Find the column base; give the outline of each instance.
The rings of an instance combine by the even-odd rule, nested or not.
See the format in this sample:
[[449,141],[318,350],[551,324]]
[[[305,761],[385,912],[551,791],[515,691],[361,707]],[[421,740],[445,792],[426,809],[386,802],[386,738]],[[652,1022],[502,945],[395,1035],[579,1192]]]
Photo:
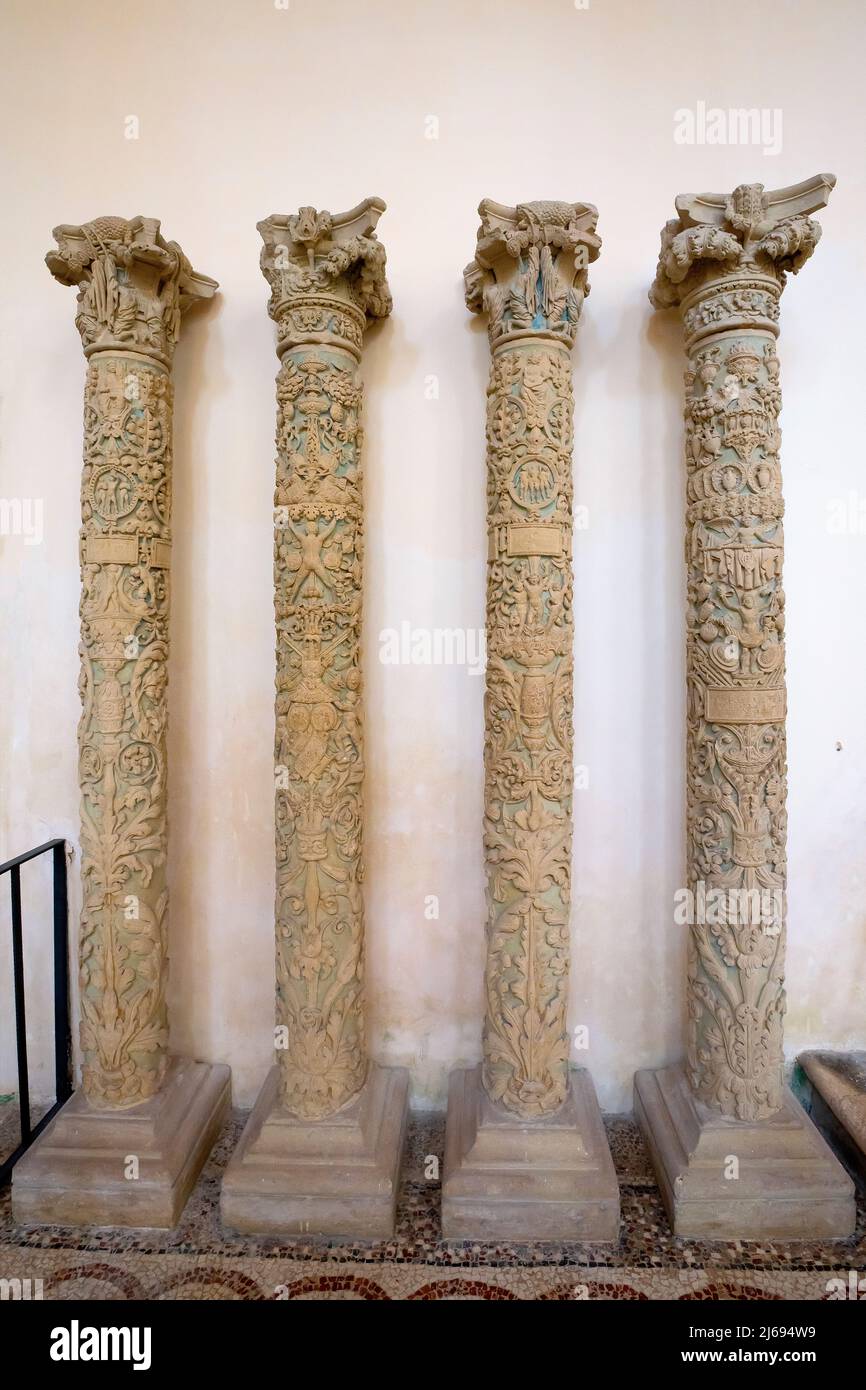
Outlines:
[[[854,1185],[796,1099],[787,1091],[783,1109],[767,1120],[746,1123],[723,1116],[696,1101],[681,1065],[635,1073],[635,1115],[649,1148],[665,1207],[676,1236],[710,1239],[840,1239],[852,1235],[855,1225]],[[731,1157],[739,1160],[739,1177],[726,1177]]]
[[225,1226],[236,1231],[267,1234],[333,1236],[385,1239],[394,1235],[399,1172],[408,1118],[408,1070],[371,1065],[365,1085],[353,1102],[335,1115],[322,1120],[305,1120],[291,1115],[279,1105],[279,1066],[271,1068],[223,1178],[220,1213]]
[[[144,1103],[125,1110],[100,1110],[90,1104],[81,1090],[75,1093],[13,1170],[12,1208],[14,1219],[20,1223],[171,1229],[177,1222],[231,1105],[230,1068],[173,1056],[159,1093]],[[138,1178],[124,1176],[132,1156],[139,1160]]]
[[481,1081],[481,1068],[452,1072],[449,1089],[442,1201],[442,1228],[445,1239],[498,1241],[578,1240],[588,1242],[615,1242],[619,1231],[619,1190],[591,1077],[585,1069],[572,1070],[567,1100],[556,1114],[534,1121],[520,1121],[488,1100]]
[[794,1082],[794,1089],[811,1118],[828,1140],[850,1171],[862,1184],[866,1186],[866,1052],[808,1051],[798,1056]]

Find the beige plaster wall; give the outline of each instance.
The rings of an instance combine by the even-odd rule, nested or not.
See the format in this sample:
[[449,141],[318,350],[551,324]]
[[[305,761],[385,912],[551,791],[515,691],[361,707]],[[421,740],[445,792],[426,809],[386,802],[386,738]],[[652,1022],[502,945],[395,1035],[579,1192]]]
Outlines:
[[[0,536],[2,857],[58,834],[77,842],[77,541],[83,368],[71,292],[55,284],[42,262],[53,225],[109,213],[154,215],[223,293],[187,323],[177,358],[170,754],[171,1017],[174,1047],[232,1064],[236,1099],[251,1103],[270,1058],[273,982],[271,497],[276,359],[255,221],[308,203],[338,211],[375,192],[389,203],[380,225],[395,303],[394,317],[370,333],[365,359],[368,546],[366,578],[368,971],[373,1052],[412,1069],[415,1104],[442,1104],[449,1067],[479,1057],[484,909],[480,829],[483,680],[460,666],[381,665],[378,636],[384,628],[481,628],[484,618],[484,402],[488,357],[485,333],[463,308],[460,272],[473,251],[478,200],[581,199],[597,203],[604,246],[576,345],[576,503],[589,509],[589,529],[576,533],[576,757],[590,784],[576,795],[572,1023],[589,1026],[589,1062],[605,1109],[628,1107],[633,1068],[671,1060],[679,1053],[684,941],[673,921],[673,895],[683,876],[683,606],[680,328],[647,305],[661,227],[678,193],[759,181],[776,188],[828,168],[839,176],[817,256],[783,298],[782,336],[789,621],[790,898],[788,1055],[808,1045],[866,1044],[866,643],[866,493],[861,436],[864,281],[864,18],[858,0],[811,5],[730,0],[722,12],[680,0],[437,0],[289,0],[154,0],[142,9],[99,0],[7,0],[3,12],[0,343],[0,497],[43,499],[43,540]],[[782,111],[782,147],[676,143],[675,111],[699,104]],[[48,1091],[46,896],[34,867],[29,967],[34,983],[34,1088]],[[5,884],[0,889],[0,1090],[14,1085]],[[832,501],[851,503],[855,525],[833,532]],[[439,919],[424,916],[429,895],[438,897]]]

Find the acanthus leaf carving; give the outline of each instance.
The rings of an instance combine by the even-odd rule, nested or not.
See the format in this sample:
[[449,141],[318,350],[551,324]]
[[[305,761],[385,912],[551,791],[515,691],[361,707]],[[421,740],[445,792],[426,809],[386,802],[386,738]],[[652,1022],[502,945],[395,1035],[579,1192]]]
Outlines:
[[695,285],[695,274],[700,273],[715,283],[725,266],[731,281],[726,287],[735,292],[740,282],[750,276],[769,276],[770,284],[783,288],[787,271],[796,273],[814,251],[821,233],[820,225],[807,215],[825,205],[835,184],[835,176],[824,174],[798,185],[768,193],[761,184],[741,184],[729,195],[681,195],[677,200],[678,218],[667,221],[661,235],[661,247],[656,277],[648,295],[654,307],[662,309],[681,304]]

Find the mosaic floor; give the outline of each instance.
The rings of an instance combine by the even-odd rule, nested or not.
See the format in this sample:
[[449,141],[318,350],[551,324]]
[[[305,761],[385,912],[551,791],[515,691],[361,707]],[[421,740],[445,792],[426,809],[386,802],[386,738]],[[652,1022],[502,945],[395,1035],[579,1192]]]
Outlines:
[[226,1125],[177,1228],[171,1232],[19,1227],[12,1222],[8,1186],[0,1195],[0,1277],[42,1278],[45,1299],[418,1299],[554,1300],[593,1299],[826,1299],[829,1279],[847,1278],[850,1270],[866,1272],[866,1195],[859,1195],[857,1233],[848,1241],[831,1243],[689,1242],[672,1237],[639,1131],[629,1116],[607,1117],[606,1128],[621,1187],[622,1219],[619,1245],[550,1244],[527,1246],[445,1242],[440,1236],[438,1179],[426,1176],[443,1160],[444,1118],[418,1114],[411,1125],[398,1208],[398,1228],[393,1240],[369,1244],[230,1235],[220,1227],[218,1199],[221,1174],[242,1129],[243,1116],[237,1112]]

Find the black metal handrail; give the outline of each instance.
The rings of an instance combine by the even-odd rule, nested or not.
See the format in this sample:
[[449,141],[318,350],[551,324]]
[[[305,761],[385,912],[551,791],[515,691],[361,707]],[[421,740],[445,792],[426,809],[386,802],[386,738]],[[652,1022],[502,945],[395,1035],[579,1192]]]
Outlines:
[[[70,1054],[68,939],[68,911],[65,840],[54,839],[0,865],[0,876],[10,873],[12,924],[13,981],[16,1027],[16,1043],[21,1143],[0,1166],[0,1187],[8,1180],[16,1163],[51,1120],[72,1093]],[[54,1052],[55,1062],[55,1103],[36,1125],[32,1125],[27,1050],[20,865],[50,851],[53,863]]]

